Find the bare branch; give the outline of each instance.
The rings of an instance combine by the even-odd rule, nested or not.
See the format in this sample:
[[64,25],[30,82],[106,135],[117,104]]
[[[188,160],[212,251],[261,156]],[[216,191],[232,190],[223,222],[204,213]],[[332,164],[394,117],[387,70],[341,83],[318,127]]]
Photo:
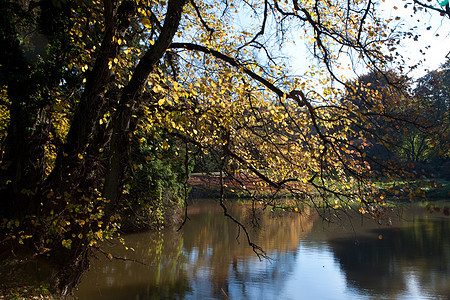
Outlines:
[[268,0],[265,0],[264,3],[264,7],[263,20],[260,31],[258,31],[251,41],[239,47],[238,50],[242,49],[242,48],[255,42],[260,35],[264,35],[266,23],[267,22],[268,10]]
[[190,0],[190,2],[194,8],[200,21],[205,28],[209,33],[211,35],[214,33],[214,29],[209,26],[204,19],[201,14],[200,10],[198,6],[195,2],[194,0]]
[[116,256],[110,253],[105,252],[104,250],[99,247],[98,247],[95,249],[104,255],[109,259],[113,259],[125,261],[129,261],[141,264],[142,265],[146,265],[147,267],[147,264],[141,261],[135,259],[131,259],[129,258]]
[[224,215],[237,224],[239,228],[243,230],[246,236],[248,244],[252,247],[253,251],[258,257],[261,261],[262,258],[268,259],[271,259],[265,252],[261,247],[252,242],[249,234],[245,226],[231,215],[229,214],[226,206],[224,202],[224,193],[223,172],[223,164],[222,167],[220,171],[220,205],[223,209]]
[[360,21],[360,27],[359,25],[357,40],[359,44],[360,42],[361,34],[363,30],[364,23],[370,9],[372,2],[373,1],[369,0],[367,6],[367,7],[361,20]]
[[413,0],[414,3],[418,5],[426,8],[432,10],[439,12],[442,15],[447,15],[450,19],[450,8],[448,3],[445,7],[445,11],[444,9],[437,8],[433,6],[422,2],[417,0]]

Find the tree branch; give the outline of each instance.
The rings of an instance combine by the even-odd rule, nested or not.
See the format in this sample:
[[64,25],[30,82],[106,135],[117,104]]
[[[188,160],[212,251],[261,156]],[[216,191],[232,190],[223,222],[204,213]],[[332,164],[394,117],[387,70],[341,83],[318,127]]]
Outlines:
[[129,133],[133,131],[136,125],[136,120],[133,120],[132,116],[140,106],[142,92],[149,76],[157,62],[161,59],[171,43],[180,23],[185,0],[169,0],[165,20],[159,36],[155,43],[145,54],[139,62],[128,85],[124,88],[117,112],[113,119],[113,131],[110,143],[108,171],[105,177],[104,188],[104,196],[111,201],[110,212],[114,209],[119,200],[122,187],[122,180],[125,166],[128,161],[129,152],[128,148],[129,142]]
[[267,20],[268,12],[268,0],[265,0],[264,3],[264,11],[263,20],[260,31],[258,31],[251,41],[239,47],[238,50],[239,50],[246,46],[251,44],[256,41],[259,36],[264,34]]
[[218,58],[239,69],[249,76],[253,79],[259,82],[275,93],[278,97],[283,98],[281,97],[286,97],[290,98],[289,94],[286,94],[273,84],[264,78],[242,65],[239,61],[216,50],[196,44],[190,43],[176,43],[178,42],[170,44],[169,48],[174,49],[184,49],[192,51],[197,51],[212,55],[217,58]]
[[203,18],[201,14],[200,10],[198,6],[195,2],[194,0],[190,0],[190,2],[194,8],[200,21],[205,28],[209,33],[211,36],[214,32],[214,28],[213,30],[206,22]]
[[435,7],[431,5],[429,5],[417,0],[413,0],[414,3],[418,5],[438,12],[442,15],[447,15],[450,19],[450,10],[449,5],[448,3],[445,7],[445,11],[444,9],[440,9]]

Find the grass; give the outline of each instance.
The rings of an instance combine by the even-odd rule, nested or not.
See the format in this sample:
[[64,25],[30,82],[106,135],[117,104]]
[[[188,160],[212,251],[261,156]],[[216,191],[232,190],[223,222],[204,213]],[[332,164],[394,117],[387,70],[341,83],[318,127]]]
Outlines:
[[450,199],[450,182],[443,179],[418,179],[420,180],[390,181],[379,181],[374,184],[380,189],[380,191],[385,193],[387,198],[395,201],[399,201],[420,200],[424,199],[429,201],[446,200]]

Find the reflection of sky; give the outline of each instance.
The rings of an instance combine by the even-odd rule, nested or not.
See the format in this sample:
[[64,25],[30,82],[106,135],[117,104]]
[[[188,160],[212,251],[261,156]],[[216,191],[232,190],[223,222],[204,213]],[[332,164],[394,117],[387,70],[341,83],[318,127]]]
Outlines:
[[[190,284],[192,292],[187,299],[222,298],[221,295],[217,295],[217,291],[221,289],[232,299],[363,299],[368,298],[356,290],[347,288],[345,275],[325,242],[319,242],[302,241],[296,252],[286,253],[271,253],[272,261],[259,261],[256,257],[250,258],[238,258],[229,265],[229,275],[225,284],[220,287],[216,286],[211,282],[214,271],[210,268],[202,267],[194,272]],[[198,259],[198,250],[194,248],[190,253],[186,253],[192,264]]]
[[414,270],[412,267],[411,270],[406,271],[404,275],[406,282],[406,287],[405,291],[400,294],[398,298],[399,299],[447,299],[447,298],[436,296],[438,295],[433,295],[432,291],[431,291],[422,285],[420,280],[419,271]]
[[298,250],[298,259],[295,263],[293,274],[287,278],[286,289],[283,295],[284,299],[354,299],[363,299],[363,295],[352,295],[352,292],[347,290],[345,276],[339,266],[336,262],[333,255],[329,248],[324,245],[317,247],[318,243],[314,243],[302,241]]
[[[214,282],[214,265],[202,266],[188,273],[192,276],[190,283],[191,291],[185,299],[223,299],[225,294],[231,299],[373,299],[374,294],[370,291],[363,288],[356,288],[347,278],[333,251],[325,241],[316,241],[302,240],[296,252],[280,253],[273,252],[269,255],[274,259],[260,261],[255,257],[239,257],[230,262],[228,276],[225,282]],[[404,291],[396,295],[395,299],[440,299],[431,297],[425,287],[421,286],[420,278],[412,268],[405,272],[406,285]],[[192,266],[200,259],[197,247],[192,249],[187,255]],[[378,290],[377,299],[391,299],[392,295],[386,294]],[[208,250],[203,254],[208,256]]]
[[[91,269],[90,278],[82,283],[82,293],[78,293],[79,299],[226,299],[225,294],[231,299],[414,299],[449,299],[443,296],[449,294],[450,265],[448,240],[440,238],[448,235],[450,229],[449,220],[437,222],[415,220],[415,227],[389,228],[366,229],[355,236],[355,231],[345,235],[340,228],[335,232],[330,229],[324,233],[322,224],[305,236],[299,236],[290,242],[290,247],[282,247],[283,239],[274,239],[273,244],[278,246],[266,253],[274,260],[260,260],[250,251],[239,251],[249,245],[224,238],[216,240],[205,239],[201,242],[195,241],[195,237],[185,233],[183,244],[167,234],[161,258],[155,261],[148,257],[149,265],[142,265],[131,262],[108,261]],[[151,238],[148,243],[135,244],[137,251],[143,257],[152,251],[139,252],[141,248],[147,249],[154,244]],[[144,240],[146,233],[138,235],[138,240]],[[384,239],[377,238],[381,232]],[[218,234],[215,229],[209,234]]]

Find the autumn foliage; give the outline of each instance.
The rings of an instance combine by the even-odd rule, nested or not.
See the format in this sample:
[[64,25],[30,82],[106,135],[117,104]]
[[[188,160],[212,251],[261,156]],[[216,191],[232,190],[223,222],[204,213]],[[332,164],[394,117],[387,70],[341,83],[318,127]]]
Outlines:
[[[225,176],[245,191],[241,178],[257,178],[255,188],[246,190],[250,198],[266,207],[276,207],[283,203],[282,195],[291,197],[296,208],[299,204],[315,207],[326,219],[337,209],[353,209],[380,219],[385,208],[385,195],[378,191],[373,181],[376,176],[394,176],[406,174],[398,166],[367,155],[366,146],[389,141],[381,136],[374,138],[381,123],[388,127],[391,122],[404,122],[392,108],[400,106],[409,96],[392,88],[389,95],[340,75],[348,67],[341,64],[341,56],[357,57],[362,65],[383,75],[402,59],[395,49],[409,33],[397,32],[389,25],[396,20],[380,17],[377,1],[280,1],[114,0],[97,1],[75,0],[11,1],[1,0],[0,5],[0,86],[0,190],[1,242],[4,248],[24,244],[38,256],[46,256],[60,271],[54,276],[55,290],[64,295],[69,293],[87,267],[90,249],[117,235],[125,207],[136,208],[145,199],[145,209],[161,218],[158,206],[164,202],[177,207],[185,198],[187,190],[185,185],[195,157],[206,156],[212,161],[221,187]],[[312,53],[302,63],[311,66],[304,76],[293,76],[281,48],[290,43],[291,35],[301,37]],[[263,250],[248,240],[257,254],[264,254]],[[224,193],[219,200],[227,215]],[[163,195],[163,190],[171,190],[170,197]]]

